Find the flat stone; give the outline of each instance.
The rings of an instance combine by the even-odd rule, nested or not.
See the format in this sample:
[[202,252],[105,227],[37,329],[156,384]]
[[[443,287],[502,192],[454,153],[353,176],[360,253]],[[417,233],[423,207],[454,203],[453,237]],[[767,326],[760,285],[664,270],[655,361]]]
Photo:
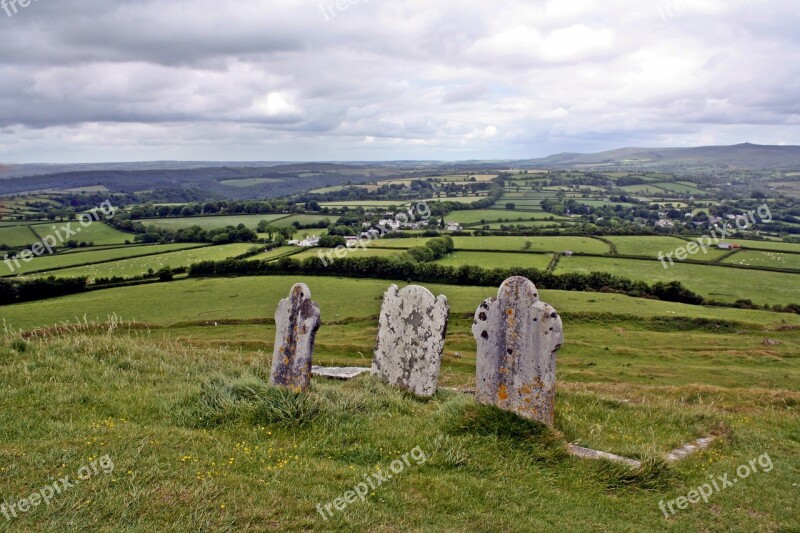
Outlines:
[[304,284],[298,283],[292,287],[289,297],[281,300],[275,313],[276,333],[270,380],[271,385],[284,387],[297,392],[304,392],[308,390],[311,381],[313,352],[316,334],[320,326],[320,309],[311,299],[310,289]]
[[378,333],[372,368],[372,373],[380,377],[385,383],[402,388],[422,397],[430,397],[436,393],[449,314],[449,307],[445,296],[441,295],[437,298],[426,288],[412,285],[399,290],[396,285],[392,285],[384,295],[380,316]]
[[371,368],[367,367],[332,367],[312,366],[312,373],[318,376],[342,380],[349,380],[357,377],[362,374],[371,372]]
[[666,457],[666,461],[670,463],[677,462],[701,450],[708,448],[717,438],[712,436],[710,437],[700,438],[690,443],[685,444],[681,447],[671,451]]
[[497,297],[485,300],[476,310],[472,330],[477,343],[477,386],[476,397],[480,403],[496,406],[524,417],[552,426],[554,422],[554,409],[556,377],[556,353],[564,341],[561,319],[553,307],[539,300],[538,291],[531,281],[523,277],[513,277],[506,280],[499,289]]
[[642,465],[640,461],[606,452],[590,449],[572,444],[568,444],[567,446],[569,454],[580,458],[594,460],[608,460],[614,462],[625,464],[634,468],[638,468]]

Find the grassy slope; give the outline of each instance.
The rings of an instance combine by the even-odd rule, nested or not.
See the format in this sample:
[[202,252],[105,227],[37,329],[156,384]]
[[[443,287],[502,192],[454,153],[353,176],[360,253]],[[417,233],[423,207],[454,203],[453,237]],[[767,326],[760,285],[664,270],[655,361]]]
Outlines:
[[[735,269],[721,266],[688,264],[676,262],[666,270],[660,261],[634,260],[616,257],[576,257],[562,258],[555,272],[559,273],[572,272],[610,272],[616,275],[649,282],[680,280],[686,287],[708,298],[732,302],[741,298],[748,298],[757,304],[791,303],[800,302],[800,274]],[[742,281],[749,278],[755,278],[752,283]]]
[[[113,312],[126,319],[150,322],[161,325],[169,325],[177,322],[203,320],[250,319],[272,317],[277,301],[287,295],[292,285],[299,280],[294,276],[270,276],[223,279],[191,279],[159,284],[118,288],[2,307],[2,316],[12,327],[26,329],[48,325],[86,315],[91,320],[104,320]],[[553,305],[562,313],[607,313],[633,315],[645,317],[671,317],[680,316],[737,321],[763,325],[800,324],[800,315],[733,309],[693,306],[607,294],[542,290],[542,299]],[[321,304],[323,320],[332,321],[378,315],[382,294],[392,282],[383,280],[316,277],[301,278],[311,289],[315,300]],[[446,294],[453,314],[472,314],[483,299],[496,295],[496,290],[489,287],[468,287],[432,284],[423,284],[435,294]],[[395,281],[401,287],[407,283]]]
[[[163,267],[175,268],[188,266],[199,261],[210,260],[215,261],[237,256],[245,253],[256,245],[244,243],[234,243],[225,245],[213,246],[169,252],[151,256],[124,259],[107,263],[94,264],[55,271],[51,274],[62,277],[88,276],[90,280],[99,277],[109,277],[113,276],[132,277],[142,275],[150,269],[157,271]],[[46,272],[38,275],[47,277],[50,273]]]
[[45,255],[35,258],[31,262],[27,263],[20,261],[20,267],[12,272],[5,263],[0,264],[0,275],[21,274],[32,272],[65,267],[127,258],[161,253],[197,247],[202,245],[190,243],[138,246],[129,246],[103,250],[93,250],[93,248],[76,249],[67,253],[61,253],[53,255]]
[[31,228],[35,231],[43,238],[47,235],[51,235],[57,238],[59,234],[64,236],[64,238],[78,241],[91,242],[98,246],[102,245],[123,244],[127,240],[132,242],[136,235],[134,234],[123,232],[109,226],[101,222],[95,222],[90,225],[84,227],[78,221],[72,221],[69,229],[78,232],[73,236],[67,236],[65,232],[60,229],[67,224],[64,222],[56,222],[32,225]]
[[[62,529],[101,531],[136,530],[347,531],[790,531],[799,528],[794,483],[800,455],[796,391],[718,387],[713,377],[703,386],[616,385],[595,381],[595,367],[562,364],[555,433],[476,406],[469,395],[444,391],[428,403],[414,399],[365,377],[346,384],[317,381],[306,399],[278,393],[264,384],[271,352],[239,352],[222,347],[202,349],[189,343],[79,334],[46,341],[0,340],[0,418],[1,498],[14,501],[108,453],[115,471],[97,475],[13,522],[23,531]],[[713,448],[667,470],[653,467],[631,475],[622,469],[566,457],[562,446],[569,440],[646,458],[696,436],[716,431],[724,436]],[[757,473],[666,521],[658,507],[659,500],[670,500],[767,452],[775,469]],[[404,471],[326,522],[316,511],[376,471],[386,472],[393,460],[417,447],[426,455],[424,465],[412,461]],[[798,372],[797,356],[772,356],[771,370],[754,361],[739,366],[774,375]],[[227,388],[233,385],[249,395],[249,401]],[[738,357],[718,355],[734,363]]]

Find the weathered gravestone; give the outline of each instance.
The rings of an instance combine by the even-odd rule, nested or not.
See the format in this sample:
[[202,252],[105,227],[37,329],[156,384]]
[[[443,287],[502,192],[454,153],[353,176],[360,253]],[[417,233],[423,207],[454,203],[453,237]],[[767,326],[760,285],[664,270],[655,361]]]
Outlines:
[[312,300],[309,288],[305,284],[299,283],[292,287],[289,297],[281,300],[275,313],[276,333],[272,367],[270,377],[270,385],[286,387],[297,392],[306,392],[310,384],[312,373],[312,357],[316,333],[320,326],[320,309]]
[[476,397],[479,402],[513,412],[523,417],[551,425],[554,421],[554,407],[556,376],[555,371],[556,352],[563,342],[562,321],[552,306],[539,301],[537,289],[531,281],[523,277],[511,277],[501,285],[497,296],[483,302],[476,311],[472,330],[477,342],[477,384]]
[[377,340],[372,368],[373,375],[377,375],[386,383],[403,388],[419,396],[430,397],[436,393],[449,312],[446,296],[441,295],[437,298],[426,288],[418,286],[409,286],[399,290],[396,285],[392,285],[385,294],[381,311]]

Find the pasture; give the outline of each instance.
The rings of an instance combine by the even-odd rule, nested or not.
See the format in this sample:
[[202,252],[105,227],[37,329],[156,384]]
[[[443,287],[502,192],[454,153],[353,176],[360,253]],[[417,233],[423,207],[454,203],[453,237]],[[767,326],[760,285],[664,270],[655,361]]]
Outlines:
[[18,226],[0,227],[0,243],[13,248],[27,247],[38,240],[36,236],[29,228],[29,226],[24,225],[22,226]]
[[783,273],[737,269],[714,265],[703,265],[675,262],[675,265],[665,269],[660,261],[635,260],[618,257],[563,257],[557,267],[554,273],[575,272],[606,272],[651,284],[657,282],[680,281],[689,289],[707,298],[727,302],[733,302],[739,299],[749,299],[758,305],[779,303],[784,304],[800,302],[800,274]]
[[43,238],[48,235],[55,237],[62,235],[66,239],[71,239],[80,242],[91,242],[96,246],[123,244],[127,241],[133,242],[135,234],[127,233],[116,229],[100,221],[96,221],[89,225],[84,227],[78,221],[72,221],[70,227],[70,229],[78,233],[68,238],[65,231],[61,228],[68,223],[62,222],[55,222],[44,224],[35,224],[30,227]]
[[194,226],[198,226],[205,230],[215,229],[230,226],[236,226],[243,224],[250,229],[255,230],[261,220],[266,220],[270,222],[275,222],[284,218],[288,218],[291,214],[256,214],[254,215],[233,215],[211,216],[183,217],[151,219],[144,219],[140,220],[146,227],[151,225],[161,228],[175,230]]
[[[13,274],[26,274],[41,271],[49,271],[79,265],[88,265],[147,255],[153,255],[198,247],[203,245],[192,243],[175,243],[177,244],[153,245],[142,245],[122,247],[95,251],[91,248],[76,249],[68,253],[61,253],[36,257],[28,263],[21,261],[18,269],[15,264],[13,273],[5,263],[0,264],[0,276],[5,276]],[[64,277],[59,272],[59,276]]]
[[201,261],[217,261],[241,255],[247,252],[256,245],[242,243],[188,249],[163,253],[155,255],[116,260],[112,262],[93,264],[37,274],[36,276],[45,277],[49,275],[54,275],[58,277],[74,277],[87,276],[90,281],[99,277],[131,277],[140,276],[146,273],[151,269],[156,272],[164,267],[176,268],[189,266],[194,263]]

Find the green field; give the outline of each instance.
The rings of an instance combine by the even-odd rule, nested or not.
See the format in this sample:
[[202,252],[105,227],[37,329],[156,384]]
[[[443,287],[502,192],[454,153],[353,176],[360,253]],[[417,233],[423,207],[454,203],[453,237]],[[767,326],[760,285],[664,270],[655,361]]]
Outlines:
[[[599,240],[588,237],[520,237],[514,236],[512,237],[453,237],[454,247],[459,250],[482,251],[513,251],[544,252],[561,252],[568,250],[579,252],[597,254],[607,254],[610,250],[607,244]],[[418,238],[390,239],[384,239],[373,241],[373,246],[384,248],[407,248],[423,246],[431,239],[424,237]],[[532,243],[528,249],[523,248],[527,242]]]
[[470,265],[479,266],[485,268],[535,268],[545,270],[553,257],[549,254],[535,254],[531,253],[523,254],[495,252],[466,251],[457,251],[449,254],[436,262],[440,264],[453,267],[459,267],[465,265]]
[[267,260],[276,258],[288,255],[290,255],[299,251],[298,247],[290,246],[283,246],[278,248],[258,254],[254,256],[248,257],[247,260]]
[[[342,319],[375,316],[379,313],[382,294],[392,282],[404,287],[407,282],[360,279],[302,276],[268,276],[260,277],[179,280],[175,282],[117,288],[3,307],[3,316],[11,328],[26,329],[50,325],[74,319],[77,309],[90,320],[105,320],[108,315],[115,313],[126,320],[137,320],[164,326],[187,322],[207,320],[250,320],[272,316],[278,300],[286,296],[294,283],[301,281],[308,284],[315,300],[321,304],[324,321],[338,321]],[[800,324],[800,315],[725,308],[695,306],[610,294],[543,290],[540,298],[556,307],[560,313],[599,313],[622,314],[640,317],[683,317],[731,320],[760,325]],[[497,289],[490,287],[469,287],[424,283],[435,294],[444,293],[448,298],[452,314],[472,314],[483,299],[496,295]],[[787,330],[786,335],[796,334]]]
[[[12,337],[0,343],[0,377],[8,390],[0,399],[3,495],[12,502],[77,471],[102,456],[104,468],[55,497],[51,505],[42,505],[14,519],[13,530],[152,531],[481,531],[794,531],[799,527],[794,484],[798,465],[796,390],[798,363],[787,350],[771,351],[768,366],[755,359],[693,351],[686,341],[728,349],[722,337],[681,333],[661,336],[659,342],[678,342],[669,354],[680,354],[680,365],[651,356],[638,360],[631,351],[656,339],[631,333],[616,338],[592,327],[575,336],[578,350],[562,356],[554,432],[477,405],[472,395],[443,390],[431,401],[419,401],[368,376],[345,384],[315,379],[309,394],[298,397],[267,387],[270,352],[243,351],[223,345],[200,346],[187,340],[159,342],[156,337],[75,334],[42,341]],[[569,441],[645,459],[712,431],[722,434],[715,446],[670,468],[649,467],[637,472],[567,456],[564,445]],[[695,505],[666,521],[657,502],[671,500],[766,453],[770,460],[736,487],[713,494],[712,503]],[[318,511],[376,472],[388,480],[326,519]],[[443,362],[443,377],[475,373],[472,358]],[[601,340],[608,350],[600,362],[579,345]],[[271,329],[261,325],[247,333],[256,342],[269,337]],[[391,472],[391,463],[412,452],[408,467]],[[770,388],[744,389],[740,383],[773,383]],[[635,382],[638,374],[657,377],[645,385]],[[711,365],[722,368],[701,383]],[[686,375],[699,381],[675,386]],[[744,338],[756,346],[756,334]],[[358,329],[346,331],[360,340]]]
[[[354,247],[348,250],[346,257],[383,257],[396,256],[402,253],[402,250],[384,249],[368,248],[366,250],[360,247]],[[327,254],[329,252],[333,252],[333,260],[335,261],[337,257],[334,250],[323,248],[313,248],[315,249],[306,250],[296,255],[292,255],[292,259],[302,260],[312,257],[319,257],[319,253]]]
[[30,245],[38,240],[29,228],[28,226],[12,226],[10,227],[0,227],[0,243],[13,248],[26,247]]
[[259,214],[255,215],[234,215],[212,216],[190,217],[182,217],[155,219],[145,219],[139,220],[146,226],[154,225],[159,228],[175,230],[193,226],[199,226],[205,230],[221,228],[229,226],[238,226],[240,223],[251,229],[255,230],[258,224],[261,220],[274,221],[289,217],[289,214]]
[[[150,269],[157,271],[164,267],[176,268],[181,267],[187,267],[196,262],[203,261],[217,261],[237,256],[245,253],[252,248],[254,244],[227,244],[165,253],[157,255],[127,259],[106,263],[96,264],[65,269],[52,272],[56,277],[70,277],[87,276],[90,280],[100,277],[131,277],[143,275]],[[49,276],[51,272],[45,272],[36,276]]]
[[[102,262],[175,251],[193,248],[203,245],[192,243],[176,243],[178,244],[132,246],[94,251],[90,249],[76,249],[85,251],[73,251],[69,253],[62,253],[37,257],[28,263],[20,261],[20,268],[14,267],[13,273],[5,263],[0,264],[0,276],[5,276],[13,274],[25,274],[38,271],[45,271],[78,265],[85,265]],[[65,277],[59,272],[59,277]]]
[[727,258],[722,262],[731,264],[760,267],[781,268],[795,269],[800,270],[800,254],[742,250]]
[[668,192],[663,188],[656,186],[653,184],[638,184],[636,185],[632,185],[621,187],[621,189],[629,193],[663,196]]
[[471,210],[453,211],[445,217],[445,221],[466,224],[478,224],[483,220],[488,222],[495,221],[508,221],[508,223],[515,223],[519,221],[524,221],[548,219],[552,216],[555,221],[570,220],[569,218],[555,216],[549,213],[543,212],[520,212],[504,209],[497,209],[495,210]]
[[651,284],[660,281],[664,282],[676,280],[682,282],[689,289],[709,299],[731,302],[740,299],[750,299],[757,304],[786,304],[800,302],[800,274],[781,273],[738,269],[720,266],[689,264],[676,262],[666,270],[660,261],[637,260],[614,257],[563,257],[555,271],[557,274],[569,272],[606,272]]
[[35,231],[43,238],[48,235],[58,238],[59,234],[66,240],[74,240],[80,242],[91,242],[97,246],[107,245],[124,244],[126,240],[132,242],[135,237],[134,234],[123,232],[118,230],[98,221],[84,227],[78,221],[72,221],[70,229],[77,233],[73,236],[67,236],[65,231],[61,228],[67,223],[59,222],[32,225],[31,228]]
[[[679,247],[685,247],[688,243],[687,241],[676,237],[660,236],[609,236],[605,238],[615,244],[619,255],[646,256],[657,258],[659,253],[665,255],[674,251]],[[713,261],[730,252],[715,248],[707,248],[708,253],[703,253],[702,249],[696,254],[688,257],[689,259],[701,261]]]
[[312,225],[320,222],[327,221],[334,224],[338,219],[338,216],[334,215],[295,215],[290,217],[281,219],[272,224],[278,227],[287,227],[291,225],[295,222],[298,222],[302,225]]
[[699,188],[694,184],[690,182],[660,182],[655,185],[669,192],[699,196],[703,196],[709,194]]
[[771,241],[760,241],[738,240],[734,239],[731,241],[739,244],[744,248],[752,248],[775,251],[791,252],[800,253],[800,244],[796,243],[790,243]]
[[323,202],[319,204],[324,207],[362,207],[389,208],[393,206],[400,207],[415,204],[421,202],[433,203],[443,201],[452,201],[466,204],[470,204],[485,198],[485,196],[458,196],[456,197],[449,197],[407,200],[380,200],[370,201],[368,200],[362,201]]
[[274,178],[244,178],[242,179],[224,180],[217,182],[221,185],[240,188],[248,187],[270,183],[279,183],[285,180]]

